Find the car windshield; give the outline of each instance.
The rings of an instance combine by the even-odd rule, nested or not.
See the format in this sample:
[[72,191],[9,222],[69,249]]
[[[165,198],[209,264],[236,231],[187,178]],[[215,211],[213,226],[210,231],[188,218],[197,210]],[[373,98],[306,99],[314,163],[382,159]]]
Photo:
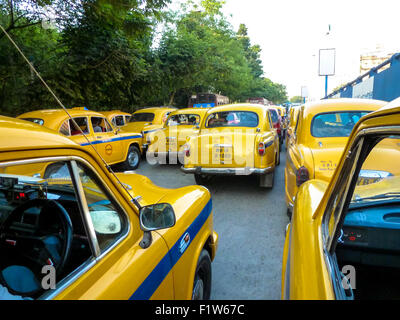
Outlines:
[[400,160],[400,136],[391,136],[379,142],[370,153],[364,163],[360,171],[357,182],[351,202],[351,206],[368,205],[377,202],[400,201],[400,169],[398,165],[396,165]]
[[130,119],[130,122],[149,122],[153,121],[155,116],[154,113],[134,113]]
[[167,124],[167,126],[182,125],[198,125],[200,122],[200,116],[196,114],[175,114],[177,115],[173,115],[168,119]]
[[258,116],[255,112],[245,111],[225,111],[223,112],[217,112],[210,114],[208,118],[206,123],[206,127],[210,128],[221,127],[256,127],[258,124]]
[[369,113],[369,111],[346,111],[344,112],[339,112],[321,113],[315,116],[314,117],[311,124],[311,136],[322,138],[323,137],[348,137],[350,134],[355,124],[359,121],[361,117]]

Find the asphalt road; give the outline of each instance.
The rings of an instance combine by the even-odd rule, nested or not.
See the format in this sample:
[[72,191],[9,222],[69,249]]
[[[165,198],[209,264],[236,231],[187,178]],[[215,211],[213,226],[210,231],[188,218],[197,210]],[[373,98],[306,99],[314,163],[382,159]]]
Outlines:
[[[281,151],[281,162],[275,173],[274,187],[270,190],[259,187],[257,177],[249,176],[221,177],[216,178],[208,187],[211,193],[213,201],[214,228],[219,235],[219,245],[216,257],[212,265],[212,291],[211,298],[217,300],[280,299],[281,285],[281,264],[284,241],[284,231],[288,221],[284,197],[284,181],[285,151]],[[175,188],[195,184],[194,176],[181,173],[179,165],[150,165],[144,160],[136,172],[147,176],[156,184],[162,187]]]

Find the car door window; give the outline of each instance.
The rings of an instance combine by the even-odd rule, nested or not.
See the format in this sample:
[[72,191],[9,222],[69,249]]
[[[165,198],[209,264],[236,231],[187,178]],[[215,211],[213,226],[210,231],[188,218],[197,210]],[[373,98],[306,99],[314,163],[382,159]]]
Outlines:
[[100,182],[99,178],[90,170],[78,163],[79,176],[81,181],[90,215],[97,238],[98,243],[101,250],[105,250],[119,239],[125,234],[128,226],[126,217],[121,208],[106,190],[104,186]]
[[[42,162],[35,160],[30,163],[0,166],[0,221],[2,232],[6,232],[11,240],[8,246],[0,245],[0,271],[7,286],[21,295],[25,290],[27,297],[36,298],[44,294],[49,294],[48,287],[44,287],[42,280],[44,275],[41,271],[45,267],[54,267],[55,273],[53,272],[56,292],[69,278],[77,275],[83,268],[91,263],[93,256],[89,238],[86,232],[85,222],[77,194],[76,186],[72,178],[71,167],[68,161]],[[21,277],[26,280],[28,276],[35,281],[31,283],[25,281],[22,286],[15,282],[16,277]],[[24,270],[23,274],[19,273]]]
[[99,117],[91,117],[91,121],[93,129],[95,133],[107,132],[111,132],[112,131],[112,127],[106,119],[107,118]]
[[123,126],[125,124],[124,121],[124,116],[120,115],[122,116],[116,116],[112,119],[114,120],[112,121],[115,126]]
[[365,140],[363,148],[360,148],[359,158],[352,174],[351,170],[347,180],[348,190],[344,187],[337,197],[338,209],[333,215],[331,220],[339,223],[334,227],[335,237],[331,247],[339,270],[351,267],[354,271],[356,281],[352,290],[355,299],[392,299],[399,296],[400,292],[397,284],[400,279],[400,185],[400,168],[398,164],[400,160],[400,134],[391,136],[371,137]]

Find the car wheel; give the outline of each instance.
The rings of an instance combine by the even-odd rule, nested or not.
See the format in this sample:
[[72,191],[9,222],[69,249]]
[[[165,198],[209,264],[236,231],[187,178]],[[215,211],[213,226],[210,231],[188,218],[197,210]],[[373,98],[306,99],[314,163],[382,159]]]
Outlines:
[[128,152],[126,159],[123,164],[124,169],[127,170],[133,170],[137,169],[141,160],[141,154],[139,149],[135,146],[130,146]]
[[277,167],[278,165],[279,167],[280,161],[280,150],[276,155],[276,163],[275,161]]
[[265,174],[259,176],[259,186],[264,188],[268,188],[272,189],[273,188],[274,180],[274,170],[273,172]]
[[212,178],[210,175],[196,174],[194,176],[196,183],[196,184],[201,185],[207,186],[210,182]]
[[212,277],[211,260],[210,256],[207,250],[203,249],[199,257],[197,265],[194,279],[192,296],[192,300],[209,300],[211,293],[211,283]]
[[290,221],[292,216],[292,212],[288,207],[287,209],[287,215],[289,219]]

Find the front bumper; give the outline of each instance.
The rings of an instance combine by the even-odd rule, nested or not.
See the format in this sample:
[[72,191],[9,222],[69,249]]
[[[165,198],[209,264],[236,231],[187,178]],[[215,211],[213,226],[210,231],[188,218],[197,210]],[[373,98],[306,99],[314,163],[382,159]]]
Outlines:
[[182,165],[181,170],[181,171],[187,174],[195,174],[218,175],[253,175],[251,174],[258,175],[263,175],[269,173],[273,171],[273,167],[261,168],[251,168],[247,167],[243,168],[208,168],[198,167],[190,168],[186,168]]

